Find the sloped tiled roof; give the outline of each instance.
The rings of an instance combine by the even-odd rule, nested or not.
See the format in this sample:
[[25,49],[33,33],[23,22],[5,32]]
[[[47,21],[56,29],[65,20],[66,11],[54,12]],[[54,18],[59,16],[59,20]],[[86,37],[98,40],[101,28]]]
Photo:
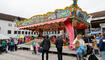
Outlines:
[[101,11],[92,13],[88,14],[93,16],[93,18],[101,17],[104,17],[105,15],[105,10],[103,11]]
[[[0,13],[0,19],[10,21],[16,21],[14,20],[18,17],[16,16],[15,16],[7,14]],[[24,20],[25,18],[20,17],[21,20]]]

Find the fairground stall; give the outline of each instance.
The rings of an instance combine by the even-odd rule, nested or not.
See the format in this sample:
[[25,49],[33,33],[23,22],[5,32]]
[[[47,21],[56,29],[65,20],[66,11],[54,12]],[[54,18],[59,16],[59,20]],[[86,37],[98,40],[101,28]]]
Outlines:
[[74,29],[87,29],[88,27],[87,19],[89,18],[88,14],[84,11],[83,12],[81,8],[79,8],[79,6],[77,4],[77,0],[73,0],[73,4],[70,6],[63,9],[58,9],[53,12],[49,12],[43,15],[36,15],[31,17],[31,18],[20,21],[18,21],[16,22],[19,29],[26,29],[30,30],[39,31],[41,33],[45,32],[45,31],[49,32],[54,31],[60,31],[65,29],[68,34],[69,38],[70,45],[72,45],[74,38]]
[[103,24],[100,24],[101,29],[101,33],[102,31],[104,34],[105,30],[105,23],[101,23]]

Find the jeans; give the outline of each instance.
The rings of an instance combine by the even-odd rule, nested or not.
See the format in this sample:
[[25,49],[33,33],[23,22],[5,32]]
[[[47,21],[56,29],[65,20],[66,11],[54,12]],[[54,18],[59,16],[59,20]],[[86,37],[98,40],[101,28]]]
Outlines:
[[62,60],[62,46],[61,48],[57,48],[58,56],[58,60]]
[[14,51],[14,45],[11,45],[10,50],[10,51]]
[[102,60],[105,60],[105,51],[101,51]]
[[49,51],[47,50],[43,50],[42,55],[42,60],[44,60],[44,53],[46,53],[46,60],[48,60],[48,55]]
[[34,52],[36,55],[36,47],[34,45]]
[[79,53],[77,55],[77,60],[84,60],[83,54]]

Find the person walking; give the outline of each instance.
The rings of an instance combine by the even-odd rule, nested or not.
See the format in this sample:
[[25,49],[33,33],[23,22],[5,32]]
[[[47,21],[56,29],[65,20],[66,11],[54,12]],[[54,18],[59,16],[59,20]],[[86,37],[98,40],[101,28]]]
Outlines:
[[34,53],[34,49],[33,45],[30,45],[30,50],[32,53],[33,55]]
[[36,44],[36,54],[39,54],[39,45],[37,41]]
[[17,45],[16,43],[15,45],[15,51],[17,51],[18,50]]
[[2,54],[2,46],[0,42],[0,54]]
[[82,35],[80,34],[79,33],[73,43],[75,45],[77,56],[77,60],[84,60],[84,55],[83,55],[85,48],[85,43],[83,39],[82,40]]
[[11,41],[9,39],[7,45],[8,43],[8,49],[10,52],[11,45]]
[[7,52],[6,48],[7,50],[7,45],[6,41],[2,41],[2,44],[1,44],[3,47],[3,52],[4,52],[8,53]]
[[105,60],[105,33],[103,33],[103,38],[100,40],[99,45],[100,53],[101,51],[102,60]]
[[34,50],[34,54],[36,54],[36,42],[34,41],[32,45]]
[[61,36],[57,35],[56,38],[57,36],[55,44],[57,49],[58,55],[58,60],[62,60],[62,50],[63,42],[63,38]]
[[42,49],[43,47],[42,56],[42,60],[44,60],[44,55],[46,52],[46,60],[48,60],[48,55],[50,46],[50,42],[49,37],[50,36],[46,35],[43,40],[41,44]]
[[15,43],[13,39],[12,38],[11,43],[10,51],[14,51]]

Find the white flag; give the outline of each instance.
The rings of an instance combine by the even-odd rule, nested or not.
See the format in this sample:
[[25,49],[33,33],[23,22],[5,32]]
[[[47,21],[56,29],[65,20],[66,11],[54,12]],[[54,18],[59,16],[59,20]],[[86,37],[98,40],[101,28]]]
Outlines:
[[90,14],[90,18],[88,18],[87,22],[89,22],[90,23],[92,19],[92,16]]

